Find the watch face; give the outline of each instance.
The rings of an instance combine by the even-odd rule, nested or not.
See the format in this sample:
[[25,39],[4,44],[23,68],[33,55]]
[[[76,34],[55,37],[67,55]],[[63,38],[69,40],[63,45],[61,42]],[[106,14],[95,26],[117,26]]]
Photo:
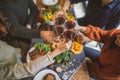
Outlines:
[[58,3],[58,0],[42,0],[42,3],[47,6],[49,6],[54,5]]

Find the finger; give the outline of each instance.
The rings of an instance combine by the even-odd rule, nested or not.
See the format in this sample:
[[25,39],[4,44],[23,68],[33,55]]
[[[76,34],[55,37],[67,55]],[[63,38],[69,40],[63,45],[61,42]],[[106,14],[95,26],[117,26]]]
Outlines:
[[67,49],[69,50],[72,44],[72,41],[69,41],[67,44]]
[[79,30],[79,27],[77,26],[73,29],[78,30]]
[[66,41],[66,39],[64,38],[60,41],[63,43],[67,42]]

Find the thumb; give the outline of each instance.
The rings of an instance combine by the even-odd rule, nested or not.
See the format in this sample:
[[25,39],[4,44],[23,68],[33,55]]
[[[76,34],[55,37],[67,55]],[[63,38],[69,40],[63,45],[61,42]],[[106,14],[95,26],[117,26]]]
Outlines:
[[71,48],[72,42],[73,41],[69,41],[67,44],[67,49],[69,50]]

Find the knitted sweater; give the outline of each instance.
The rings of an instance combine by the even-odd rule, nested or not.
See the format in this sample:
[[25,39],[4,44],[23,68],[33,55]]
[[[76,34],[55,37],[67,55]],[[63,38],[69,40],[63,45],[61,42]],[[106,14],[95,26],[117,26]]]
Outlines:
[[[40,30],[33,30],[27,29],[25,28],[26,24],[34,25],[32,24],[34,23],[36,16],[37,18],[37,8],[32,0],[0,0],[0,25],[2,25],[6,27],[9,33],[13,35],[14,36],[26,38],[29,38],[40,37]],[[28,14],[28,9],[30,10],[30,14]]]
[[88,25],[86,31],[85,30],[84,34],[87,35],[90,39],[95,40],[99,42],[103,42],[104,44],[103,48],[101,49],[101,53],[97,61],[93,63],[92,64],[91,66],[92,72],[95,76],[96,77],[101,80],[103,79],[108,80],[114,79],[115,80],[119,80],[115,78],[119,78],[118,77],[120,78],[120,47],[118,47],[115,43],[116,35],[119,34],[120,34],[120,29],[107,30],[101,30],[100,28],[91,26],[92,25]]

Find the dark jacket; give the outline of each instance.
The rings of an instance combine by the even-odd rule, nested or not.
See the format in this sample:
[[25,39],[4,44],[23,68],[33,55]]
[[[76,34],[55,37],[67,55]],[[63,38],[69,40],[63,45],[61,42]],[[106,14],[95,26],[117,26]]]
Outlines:
[[[109,30],[114,28],[118,27],[118,26],[120,23],[120,0],[113,0],[113,2],[111,2],[103,6],[102,5],[102,4],[101,0],[88,0],[88,5],[86,9],[86,14],[84,18],[80,19],[78,19],[79,24],[82,25],[86,26],[86,25],[90,24],[96,26],[100,26],[102,28],[103,26],[107,28],[104,29],[109,29]],[[72,2],[70,3],[75,3],[83,1],[87,1],[85,0],[69,0]]]
[[[31,0],[0,0],[0,25],[4,25],[9,33],[10,34],[13,36],[27,38],[40,37],[40,30],[30,30],[25,28],[26,24],[28,24],[33,25],[33,24],[38,13],[37,8],[33,1]],[[30,9],[30,14],[28,14],[28,9]]]

